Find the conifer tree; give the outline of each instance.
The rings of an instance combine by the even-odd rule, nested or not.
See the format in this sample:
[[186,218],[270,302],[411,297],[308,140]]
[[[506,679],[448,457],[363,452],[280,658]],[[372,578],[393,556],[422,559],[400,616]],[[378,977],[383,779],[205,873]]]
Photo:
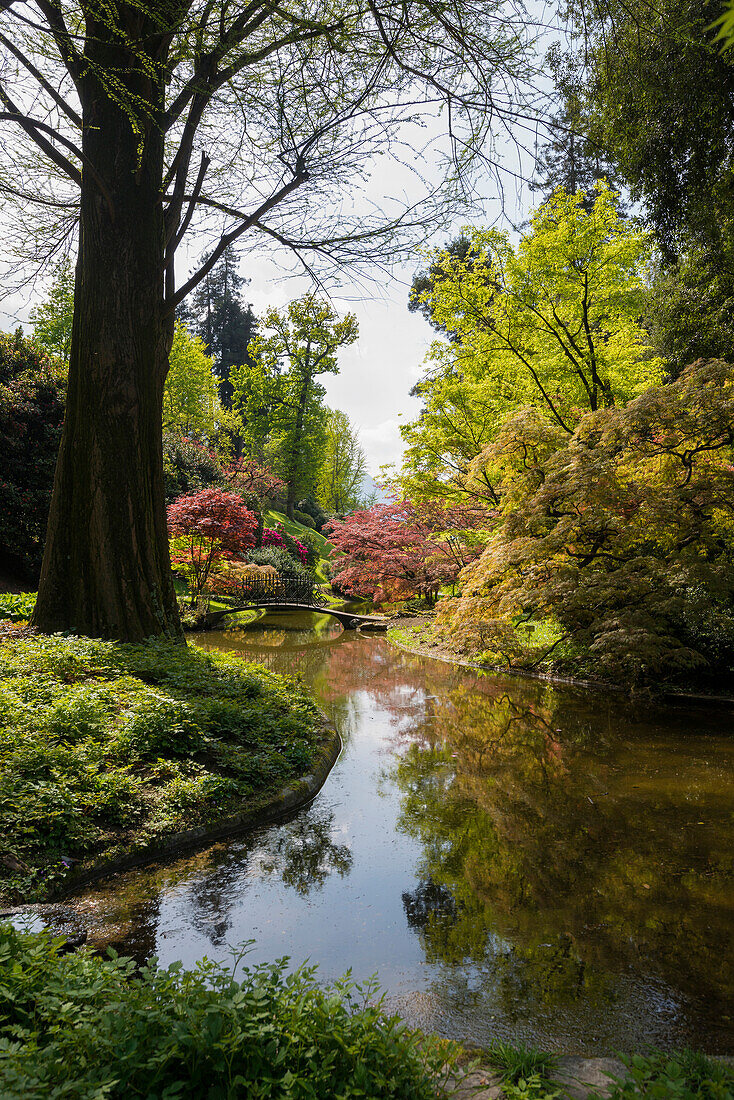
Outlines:
[[596,184],[603,179],[618,193],[622,185],[615,164],[601,144],[589,135],[582,92],[580,62],[571,54],[562,54],[557,44],[546,54],[546,63],[553,73],[560,106],[548,122],[548,137],[538,151],[534,176],[529,188],[542,196],[541,201],[547,201],[555,191],[562,188],[570,194],[585,193],[584,208],[588,211],[592,209],[596,198]]
[[179,311],[180,317],[190,331],[206,344],[208,353],[214,361],[214,367],[219,380],[219,393],[222,406],[231,409],[233,388],[229,378],[232,366],[252,365],[253,361],[248,351],[248,345],[256,334],[256,319],[250,303],[243,302],[242,291],[250,281],[239,274],[236,254],[233,247],[229,246],[215,265],[207,274],[191,297]]

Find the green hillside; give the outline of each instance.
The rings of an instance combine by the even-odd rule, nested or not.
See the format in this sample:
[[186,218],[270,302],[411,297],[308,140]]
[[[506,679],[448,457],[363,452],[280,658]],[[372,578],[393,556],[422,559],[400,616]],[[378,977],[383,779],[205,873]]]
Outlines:
[[288,534],[297,539],[301,539],[306,534],[313,536],[318,542],[321,557],[313,569],[321,583],[328,583],[328,575],[324,568],[324,564],[328,561],[329,555],[334,546],[319,532],[309,528],[279,512],[271,510],[264,510],[263,517],[265,526],[274,528],[280,523]]

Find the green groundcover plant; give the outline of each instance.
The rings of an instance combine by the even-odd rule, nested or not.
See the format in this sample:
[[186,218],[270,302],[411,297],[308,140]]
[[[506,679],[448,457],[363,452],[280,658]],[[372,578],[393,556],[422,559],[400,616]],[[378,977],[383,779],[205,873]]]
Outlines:
[[638,1054],[622,1057],[626,1072],[623,1078],[613,1079],[613,1086],[608,1094],[609,1100],[636,1100],[641,1097],[650,1100],[734,1100],[734,1067],[713,1060],[699,1052],[685,1049],[678,1052],[669,1053],[653,1050],[646,1054]]
[[310,769],[323,736],[323,720],[315,704],[298,683],[231,655],[214,654],[161,640],[138,645],[123,645],[85,638],[31,635],[5,639],[0,653],[0,896],[26,901],[45,896],[77,863],[147,848],[166,835],[246,809]]
[[0,1094],[6,1100],[165,1100],[176,1098],[226,1100],[232,1098],[294,1100],[355,1100],[359,1099],[434,1100],[438,1085],[456,1059],[447,1042],[423,1037],[382,1013],[373,982],[361,988],[346,978],[325,989],[317,986],[313,967],[286,974],[286,960],[242,970],[239,981],[235,976],[244,951],[238,953],[230,970],[206,959],[187,971],[179,963],[161,970],[154,961],[138,971],[132,961],[110,953],[106,959],[84,952],[60,956],[59,943],[46,936],[21,933],[0,924]]
[[29,621],[35,606],[36,592],[28,592],[24,593],[0,593],[0,620],[7,619],[14,622]]

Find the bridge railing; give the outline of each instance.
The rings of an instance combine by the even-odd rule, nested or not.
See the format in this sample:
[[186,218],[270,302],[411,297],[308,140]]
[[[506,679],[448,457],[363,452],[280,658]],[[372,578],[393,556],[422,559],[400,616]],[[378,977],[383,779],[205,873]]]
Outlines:
[[276,575],[255,575],[244,578],[242,584],[235,590],[230,589],[227,596],[227,602],[237,604],[297,603],[311,605],[315,603],[316,578],[313,573],[280,573]]

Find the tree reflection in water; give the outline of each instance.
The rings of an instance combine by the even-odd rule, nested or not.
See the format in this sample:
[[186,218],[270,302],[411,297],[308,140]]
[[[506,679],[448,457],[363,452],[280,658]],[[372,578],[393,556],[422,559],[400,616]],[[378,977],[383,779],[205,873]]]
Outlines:
[[331,812],[314,812],[307,817],[301,816],[286,829],[271,832],[257,851],[258,866],[264,871],[278,873],[284,884],[293,889],[302,897],[322,887],[330,875],[337,874],[342,877],[349,873],[352,865],[352,853],[347,845],[334,843],[332,839],[333,816]]
[[700,767],[705,747],[693,734],[687,742],[659,727],[651,727],[623,708],[595,708],[592,720],[586,700],[577,693],[532,685],[504,683],[463,674],[433,676],[434,663],[426,670],[431,690],[429,713],[415,714],[413,728],[401,728],[402,751],[391,773],[403,796],[399,827],[421,843],[422,897],[405,904],[410,925],[418,927],[427,957],[455,966],[492,958],[493,981],[499,981],[507,1005],[516,999],[553,1003],[604,989],[608,976],[632,965],[701,997],[730,1001],[734,991],[734,960],[726,948],[731,933],[732,855],[726,840],[731,809],[725,770]]

